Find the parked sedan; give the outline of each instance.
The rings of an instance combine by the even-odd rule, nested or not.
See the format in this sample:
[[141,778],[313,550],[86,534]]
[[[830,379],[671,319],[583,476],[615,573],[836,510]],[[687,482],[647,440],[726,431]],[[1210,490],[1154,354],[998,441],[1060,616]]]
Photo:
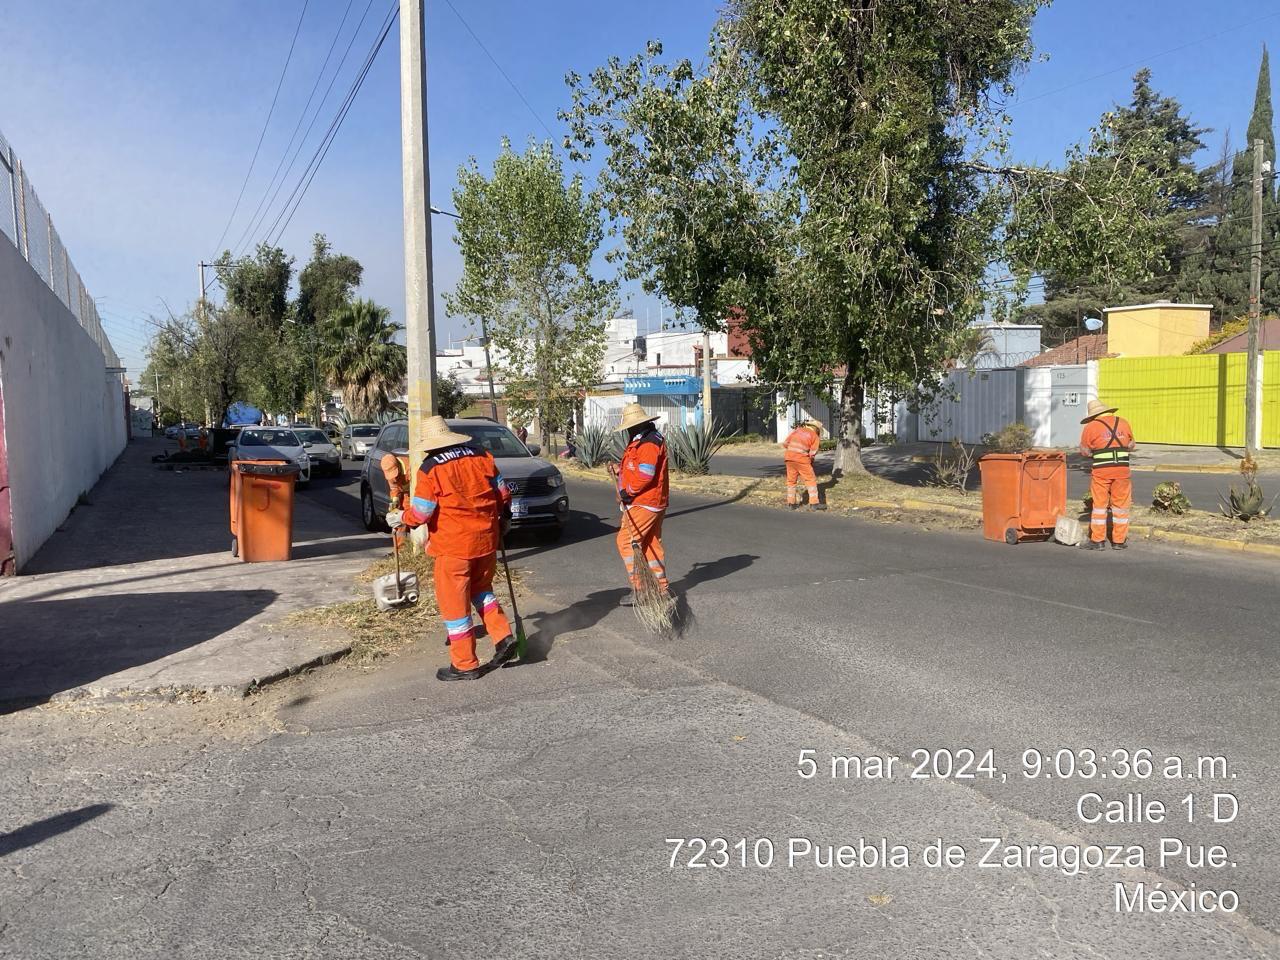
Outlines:
[[339,476],[342,470],[341,458],[338,449],[329,437],[320,429],[304,425],[294,424],[293,431],[303,443],[312,464],[313,472],[330,476]]
[[303,442],[290,427],[244,427],[228,449],[228,461],[283,461],[296,463],[301,468],[297,483],[300,487],[310,482],[312,462]]
[[[569,500],[560,471],[552,464],[537,456],[541,449],[536,445],[526,446],[506,427],[489,419],[464,419],[447,420],[450,429],[471,437],[473,445],[491,454],[512,495],[511,509],[513,530],[530,530],[549,541],[559,539],[569,518]],[[387,484],[379,465],[383,454],[390,452],[404,460],[409,457],[408,423],[399,419],[383,427],[363,466],[361,488],[362,520],[369,530],[384,529],[383,517],[390,505]]]
[[380,431],[380,425],[372,423],[349,424],[343,431],[340,442],[340,451],[343,458],[363,460],[374,443]]

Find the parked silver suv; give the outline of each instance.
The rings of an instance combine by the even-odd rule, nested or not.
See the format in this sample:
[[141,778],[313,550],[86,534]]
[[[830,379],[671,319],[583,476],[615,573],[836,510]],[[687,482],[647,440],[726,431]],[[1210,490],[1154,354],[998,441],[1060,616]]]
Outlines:
[[[492,455],[512,495],[512,529],[534,531],[548,541],[559,539],[569,516],[569,501],[562,475],[554,465],[538,457],[541,449],[536,445],[526,446],[506,427],[486,418],[461,418],[447,421],[450,429],[471,437],[474,444]],[[362,467],[361,492],[362,519],[368,530],[386,530],[383,518],[389,507],[389,492],[380,465],[381,458],[388,452],[408,459],[410,447],[407,420],[397,420],[383,426]],[[410,460],[411,469],[416,470],[420,463],[420,454],[414,454],[415,460]]]

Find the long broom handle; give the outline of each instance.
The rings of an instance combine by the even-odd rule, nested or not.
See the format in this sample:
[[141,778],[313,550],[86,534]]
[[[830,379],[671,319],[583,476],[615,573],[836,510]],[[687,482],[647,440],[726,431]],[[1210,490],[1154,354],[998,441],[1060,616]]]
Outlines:
[[642,541],[636,524],[634,520],[630,515],[630,505],[622,503],[621,492],[615,482],[615,500],[620,507],[622,512],[631,528],[633,538],[631,542],[634,547]]
[[504,571],[509,593],[513,615],[516,621],[516,627],[518,632],[522,634],[523,630],[522,622],[515,597],[513,583],[505,550],[505,546],[500,539],[499,548],[499,552]]

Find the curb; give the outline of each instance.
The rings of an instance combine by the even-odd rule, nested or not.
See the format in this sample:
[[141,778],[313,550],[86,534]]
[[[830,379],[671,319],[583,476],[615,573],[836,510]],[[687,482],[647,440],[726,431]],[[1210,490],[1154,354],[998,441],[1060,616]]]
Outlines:
[[1156,465],[1131,465],[1129,470],[1139,472],[1199,473],[1208,474],[1236,474],[1240,472],[1238,466],[1223,464],[1178,464]]

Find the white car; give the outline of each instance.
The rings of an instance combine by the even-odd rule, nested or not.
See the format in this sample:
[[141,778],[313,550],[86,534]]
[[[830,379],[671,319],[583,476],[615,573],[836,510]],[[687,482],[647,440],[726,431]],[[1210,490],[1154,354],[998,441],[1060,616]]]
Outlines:
[[303,442],[291,428],[285,427],[243,427],[236,438],[228,447],[228,461],[284,461],[296,463],[301,468],[297,483],[300,487],[310,482],[312,462]]
[[340,453],[343,458],[363,460],[374,445],[381,428],[379,424],[371,423],[350,424],[344,428],[340,441]]
[[342,471],[342,465],[338,449],[323,430],[300,424],[294,424],[292,428],[306,449],[315,473],[331,476],[339,476]]

